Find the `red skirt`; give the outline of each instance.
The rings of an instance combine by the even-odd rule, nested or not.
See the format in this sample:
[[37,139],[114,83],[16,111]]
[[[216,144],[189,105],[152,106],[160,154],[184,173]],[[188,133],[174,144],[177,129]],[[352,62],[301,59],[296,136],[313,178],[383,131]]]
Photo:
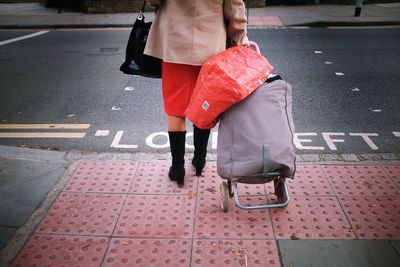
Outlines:
[[201,66],[197,66],[182,64],[171,63],[167,62],[162,62],[162,91],[164,103],[164,109],[166,113],[170,116],[181,117],[185,117],[185,111],[188,105],[194,88],[196,84],[197,78],[201,68]]

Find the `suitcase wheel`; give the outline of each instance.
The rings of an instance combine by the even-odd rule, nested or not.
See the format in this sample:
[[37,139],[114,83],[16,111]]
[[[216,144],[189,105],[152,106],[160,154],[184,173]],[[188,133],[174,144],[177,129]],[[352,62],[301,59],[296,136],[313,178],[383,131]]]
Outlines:
[[221,208],[223,212],[228,212],[229,208],[229,202],[230,194],[229,190],[228,185],[225,181],[223,181],[220,186],[220,190],[221,204]]

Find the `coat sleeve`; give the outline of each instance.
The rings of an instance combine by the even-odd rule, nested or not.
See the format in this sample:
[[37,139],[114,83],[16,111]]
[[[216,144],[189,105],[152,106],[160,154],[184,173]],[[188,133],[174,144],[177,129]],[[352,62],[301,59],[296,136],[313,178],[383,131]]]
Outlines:
[[227,28],[227,34],[229,38],[233,41],[235,45],[246,45],[249,41],[247,35],[247,20],[245,12],[245,5],[243,0],[224,0],[223,4],[224,18],[226,22]]

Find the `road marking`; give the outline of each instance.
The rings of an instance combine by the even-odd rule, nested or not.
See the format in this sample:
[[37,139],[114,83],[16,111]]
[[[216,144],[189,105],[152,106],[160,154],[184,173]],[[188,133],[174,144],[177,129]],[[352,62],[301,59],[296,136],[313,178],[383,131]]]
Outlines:
[[383,110],[378,109],[374,109],[370,108],[368,109],[372,112],[380,112]]
[[340,76],[344,76],[345,74],[341,72],[335,72],[335,75]]
[[315,54],[322,54],[322,51],[314,51]]
[[400,132],[392,132],[395,137],[400,137]]
[[336,146],[333,144],[336,142],[345,142],[345,140],[343,139],[333,139],[332,140],[331,135],[340,136],[344,136],[345,134],[346,133],[330,132],[323,132],[322,135],[326,143],[330,149],[331,150],[337,150]]
[[112,111],[118,111],[122,109],[116,106],[112,106]]
[[316,136],[319,134],[315,133],[295,133],[294,136],[294,143],[297,148],[303,150],[322,150],[326,149],[324,147],[316,146],[306,146],[301,143],[310,143],[314,140],[310,139],[300,139],[299,136]]
[[97,130],[95,134],[95,136],[108,136],[110,131],[108,130]]
[[72,133],[62,132],[54,133],[50,132],[32,133],[12,132],[3,132],[1,133],[0,134],[0,138],[74,138],[79,139],[85,137],[86,133]]
[[114,138],[112,142],[111,147],[118,148],[122,148],[127,149],[132,148],[136,148],[139,146],[135,145],[123,145],[119,144],[120,141],[124,132],[125,131],[118,131]]
[[134,87],[125,87],[125,89],[123,90],[128,91],[134,91]]
[[[170,146],[168,133],[166,132],[157,132],[150,134],[146,139],[145,141],[147,146],[154,148],[167,148]],[[154,141],[155,138],[160,136],[165,138],[165,142],[162,144],[156,144]]]
[[325,64],[330,65],[333,63],[329,61],[326,61]]
[[90,126],[90,124],[0,124],[0,129],[88,129]]
[[351,89],[353,90],[351,91],[355,92],[359,92],[360,90],[360,89],[355,87]]
[[372,150],[377,150],[379,149],[378,146],[375,145],[370,138],[370,136],[378,136],[378,134],[376,133],[349,133],[350,136],[361,136],[363,139],[369,146]]
[[0,46],[14,42],[15,42],[26,39],[38,36],[49,32],[50,31],[41,31],[31,34],[15,38],[0,42]]

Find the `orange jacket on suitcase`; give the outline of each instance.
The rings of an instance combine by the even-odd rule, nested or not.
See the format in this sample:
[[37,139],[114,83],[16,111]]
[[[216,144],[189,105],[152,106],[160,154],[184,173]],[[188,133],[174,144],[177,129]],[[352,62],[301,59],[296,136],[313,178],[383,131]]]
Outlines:
[[210,58],[202,67],[188,107],[185,113],[187,118],[196,126],[203,129],[212,128],[217,124],[219,115],[233,105],[244,99],[267,80],[273,68],[266,58],[256,51],[248,47],[242,46],[235,46],[224,51]]

